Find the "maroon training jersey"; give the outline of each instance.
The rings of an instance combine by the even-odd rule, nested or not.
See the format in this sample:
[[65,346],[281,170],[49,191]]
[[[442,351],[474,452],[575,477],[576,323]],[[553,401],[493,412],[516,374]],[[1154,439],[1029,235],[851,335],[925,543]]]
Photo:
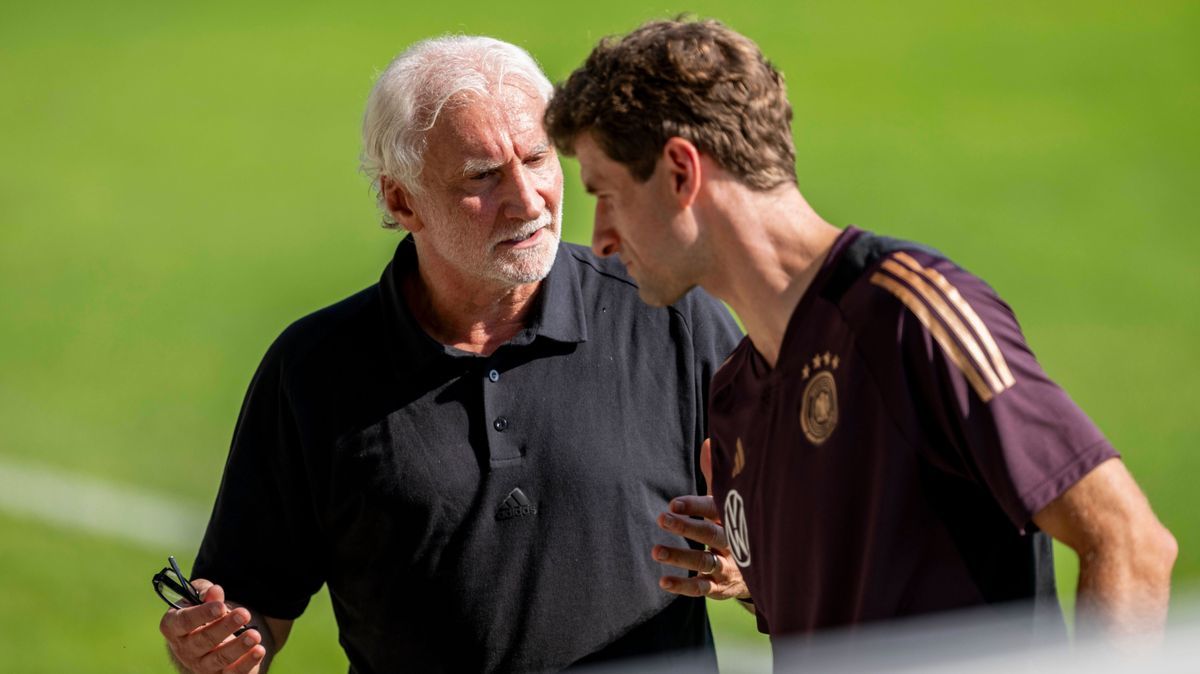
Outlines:
[[746,337],[713,379],[710,414],[715,494],[736,560],[753,595],[762,630],[774,635],[804,633],[814,629],[1020,599],[1056,606],[1050,540],[1031,524],[1031,517],[1103,461],[1118,455],[1094,424],[1038,366],[1009,307],[985,284],[936,253],[918,245],[879,237],[852,227],[842,233],[789,321],[776,367],[771,369]]

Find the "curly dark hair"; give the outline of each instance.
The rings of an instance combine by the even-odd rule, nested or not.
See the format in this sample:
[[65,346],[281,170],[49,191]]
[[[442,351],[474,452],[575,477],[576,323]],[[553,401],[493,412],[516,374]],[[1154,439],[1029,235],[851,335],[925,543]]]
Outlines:
[[715,20],[690,21],[681,19],[648,22],[622,38],[606,37],[593,50],[583,65],[557,86],[543,118],[549,136],[563,154],[574,155],[574,139],[587,131],[610,158],[627,166],[638,181],[650,178],[666,140],[676,136],[686,139],[750,187],[766,190],[787,182],[796,183],[795,152],[791,132],[792,109],[787,99],[783,78],[752,41]]

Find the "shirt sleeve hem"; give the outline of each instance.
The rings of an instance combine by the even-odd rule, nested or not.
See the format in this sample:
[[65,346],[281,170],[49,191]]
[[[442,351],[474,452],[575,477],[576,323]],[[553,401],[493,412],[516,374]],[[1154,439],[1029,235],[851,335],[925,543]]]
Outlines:
[[1024,533],[1035,515],[1073,486],[1102,462],[1112,458],[1120,458],[1119,454],[1105,438],[1083,450],[1075,460],[1065,466],[1055,475],[1021,495],[1020,502],[1024,510],[1014,521]]
[[221,586],[225,593],[227,600],[252,609],[265,616],[285,620],[294,620],[303,614],[312,597],[297,598],[290,600],[270,600],[259,596],[241,583],[234,583],[222,582],[220,573],[212,569],[198,569],[195,576],[205,578]]

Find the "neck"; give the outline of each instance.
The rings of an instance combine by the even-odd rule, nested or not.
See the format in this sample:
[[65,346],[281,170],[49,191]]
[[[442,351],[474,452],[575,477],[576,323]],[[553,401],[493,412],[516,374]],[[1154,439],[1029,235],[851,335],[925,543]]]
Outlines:
[[789,184],[767,191],[750,190],[736,181],[713,184],[704,199],[703,210],[712,239],[712,250],[719,251],[720,264],[712,266],[713,273],[700,283],[709,292],[727,302],[741,319],[754,346],[773,368],[776,364],[785,332],[795,307],[811,283],[840,231],[818,216],[794,185]]
[[441,343],[469,352],[489,355],[512,338],[525,327],[528,316],[541,285],[541,281],[515,286],[464,275],[418,244],[418,262],[416,270],[407,274],[401,283],[404,298],[418,323],[431,337]]

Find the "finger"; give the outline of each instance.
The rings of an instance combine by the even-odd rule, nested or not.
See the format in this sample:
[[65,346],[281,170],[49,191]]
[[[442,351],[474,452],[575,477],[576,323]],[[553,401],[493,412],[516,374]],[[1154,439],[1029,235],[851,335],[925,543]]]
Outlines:
[[696,496],[690,495],[677,497],[670,502],[669,506],[670,512],[683,516],[700,517],[719,522],[719,514],[712,496]]
[[699,576],[688,578],[683,578],[671,576],[660,577],[660,587],[665,590],[682,596],[699,597],[706,597],[711,591],[714,585],[707,577]]
[[249,630],[240,637],[228,640],[199,659],[199,663],[201,671],[215,671],[222,670],[238,661],[253,648],[261,642],[262,638],[257,630]]
[[196,630],[226,614],[227,610],[223,602],[206,603],[200,606],[177,609],[171,609],[164,615],[160,625],[160,631],[169,639],[176,640],[187,636]]
[[663,513],[658,516],[657,520],[660,527],[666,531],[683,536],[688,539],[704,545],[722,550],[728,550],[728,544],[723,527],[708,520],[698,520],[686,517],[681,517],[668,513]]
[[248,623],[250,619],[249,611],[243,608],[232,610],[220,619],[205,626],[180,640],[181,644],[180,654],[187,658],[200,658],[224,642],[241,626]]
[[661,563],[689,571],[693,571],[703,574],[715,574],[723,568],[719,557],[710,551],[674,548],[660,545],[653,548],[652,555],[655,560]]
[[258,665],[262,663],[266,655],[266,648],[261,645],[257,645],[252,648],[236,662],[225,671],[231,674],[250,674]]
[[702,445],[700,453],[700,466],[702,474],[704,477],[708,494],[712,495],[712,468],[711,439],[705,439]]
[[223,588],[214,584],[206,579],[200,578],[190,580],[192,584],[195,587],[202,599],[208,600],[209,598],[205,594],[212,588],[217,588],[221,593],[220,599],[224,600],[223,592]]

